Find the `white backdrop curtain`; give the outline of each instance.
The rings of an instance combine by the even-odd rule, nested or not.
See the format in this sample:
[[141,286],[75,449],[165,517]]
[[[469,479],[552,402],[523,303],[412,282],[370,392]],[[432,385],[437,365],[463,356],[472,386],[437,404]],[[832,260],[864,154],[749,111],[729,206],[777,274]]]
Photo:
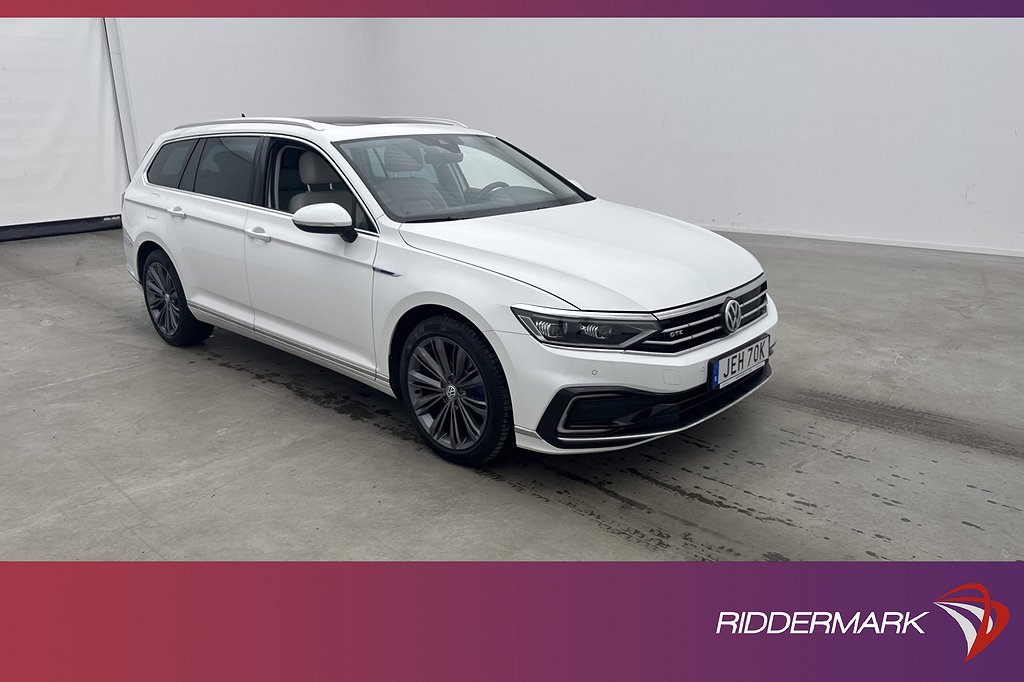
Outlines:
[[0,226],[15,225],[113,215],[120,213],[120,195],[129,181],[102,19],[0,19]]

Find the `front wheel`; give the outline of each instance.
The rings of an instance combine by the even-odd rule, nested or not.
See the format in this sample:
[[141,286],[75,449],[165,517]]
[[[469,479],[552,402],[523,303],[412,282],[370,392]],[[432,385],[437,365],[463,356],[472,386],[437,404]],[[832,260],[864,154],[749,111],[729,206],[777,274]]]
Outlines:
[[496,355],[479,332],[464,322],[442,315],[422,321],[412,330],[404,345],[400,368],[403,398],[417,430],[430,447],[447,460],[463,465],[480,466],[492,461],[511,447],[512,413],[508,386]]

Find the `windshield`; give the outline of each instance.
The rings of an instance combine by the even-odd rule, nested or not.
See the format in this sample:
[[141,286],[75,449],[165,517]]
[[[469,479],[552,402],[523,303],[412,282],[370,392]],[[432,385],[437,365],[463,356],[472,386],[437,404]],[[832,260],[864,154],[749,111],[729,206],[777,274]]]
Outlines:
[[539,163],[510,145],[493,137],[470,135],[415,135],[343,141],[334,143],[355,169],[390,218],[400,222],[428,222],[463,219],[546,208],[583,202],[592,198],[572,186]]

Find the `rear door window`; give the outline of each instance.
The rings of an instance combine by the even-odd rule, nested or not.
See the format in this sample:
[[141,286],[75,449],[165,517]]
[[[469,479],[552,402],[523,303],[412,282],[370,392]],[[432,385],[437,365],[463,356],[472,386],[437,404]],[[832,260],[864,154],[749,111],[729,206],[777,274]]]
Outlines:
[[157,153],[147,172],[147,178],[150,183],[160,186],[175,188],[179,187],[179,180],[183,170],[196,144],[196,139],[191,139],[167,143]]
[[194,191],[201,194],[251,204],[256,166],[255,160],[260,140],[258,136],[233,136],[206,139],[197,168],[194,186]]

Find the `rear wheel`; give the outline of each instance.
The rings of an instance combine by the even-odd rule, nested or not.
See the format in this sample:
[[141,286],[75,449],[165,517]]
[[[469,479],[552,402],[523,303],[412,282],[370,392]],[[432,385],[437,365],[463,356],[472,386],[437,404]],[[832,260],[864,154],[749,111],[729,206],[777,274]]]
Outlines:
[[163,251],[155,250],[146,258],[141,277],[147,309],[155,330],[164,341],[173,346],[185,346],[198,343],[209,337],[213,330],[213,326],[196,319],[189,310],[181,282],[169,258]]
[[511,447],[512,415],[508,386],[496,355],[477,330],[461,321],[438,315],[423,321],[412,330],[404,345],[401,364],[403,398],[417,430],[430,447],[447,460],[463,465],[480,466],[494,460]]

